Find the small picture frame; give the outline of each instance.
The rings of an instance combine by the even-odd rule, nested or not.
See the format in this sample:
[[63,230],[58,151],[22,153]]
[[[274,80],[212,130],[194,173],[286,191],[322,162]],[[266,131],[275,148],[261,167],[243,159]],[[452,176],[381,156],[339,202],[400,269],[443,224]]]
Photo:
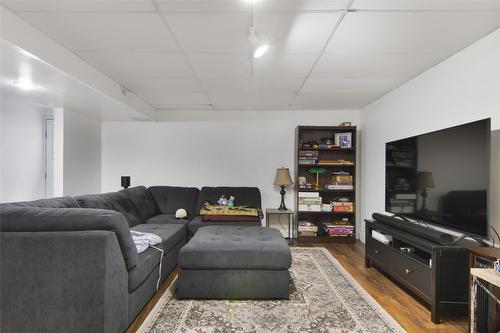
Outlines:
[[345,133],[335,133],[335,145],[341,148],[352,148],[352,134],[349,132]]

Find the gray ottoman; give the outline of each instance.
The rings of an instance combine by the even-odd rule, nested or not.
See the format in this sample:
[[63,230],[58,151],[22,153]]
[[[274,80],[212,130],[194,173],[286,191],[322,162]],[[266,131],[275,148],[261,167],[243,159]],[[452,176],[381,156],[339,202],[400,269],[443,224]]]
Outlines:
[[288,299],[288,270],[291,265],[291,253],[287,243],[279,231],[271,228],[252,226],[208,226],[199,229],[190,241],[179,252],[179,265],[180,269],[176,294],[178,298],[217,299]]

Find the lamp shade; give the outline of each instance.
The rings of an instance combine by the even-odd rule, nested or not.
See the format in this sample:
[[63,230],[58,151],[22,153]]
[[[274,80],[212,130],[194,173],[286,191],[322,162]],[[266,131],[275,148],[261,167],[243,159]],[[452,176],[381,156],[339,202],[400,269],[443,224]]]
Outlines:
[[273,185],[284,186],[289,186],[293,184],[293,182],[291,178],[290,173],[288,168],[283,168],[283,167],[277,169],[275,178],[273,184]]
[[433,177],[432,172],[426,171],[422,171],[417,173],[417,186],[420,188],[434,188],[435,186],[433,179]]

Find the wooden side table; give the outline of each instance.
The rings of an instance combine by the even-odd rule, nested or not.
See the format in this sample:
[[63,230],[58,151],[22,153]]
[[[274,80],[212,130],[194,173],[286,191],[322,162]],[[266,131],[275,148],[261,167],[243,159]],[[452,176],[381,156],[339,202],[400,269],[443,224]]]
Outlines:
[[[266,227],[274,227],[271,223],[271,216],[277,216],[278,222],[277,226],[281,226],[281,229],[287,233],[285,237],[289,242],[293,242],[293,240],[297,238],[297,230],[296,226],[294,222],[294,212],[289,209],[286,210],[272,209],[267,208],[266,211]],[[286,221],[283,221],[283,218],[286,218]],[[285,225],[286,222],[286,227]]]

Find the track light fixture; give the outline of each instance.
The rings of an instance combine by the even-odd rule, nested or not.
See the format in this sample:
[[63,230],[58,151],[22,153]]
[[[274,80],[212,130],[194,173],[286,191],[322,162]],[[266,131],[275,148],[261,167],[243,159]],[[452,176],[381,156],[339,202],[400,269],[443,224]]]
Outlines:
[[249,38],[253,46],[253,56],[254,58],[258,58],[265,54],[268,50],[270,46],[266,43],[259,41],[255,34],[253,25],[251,25],[249,29]]

